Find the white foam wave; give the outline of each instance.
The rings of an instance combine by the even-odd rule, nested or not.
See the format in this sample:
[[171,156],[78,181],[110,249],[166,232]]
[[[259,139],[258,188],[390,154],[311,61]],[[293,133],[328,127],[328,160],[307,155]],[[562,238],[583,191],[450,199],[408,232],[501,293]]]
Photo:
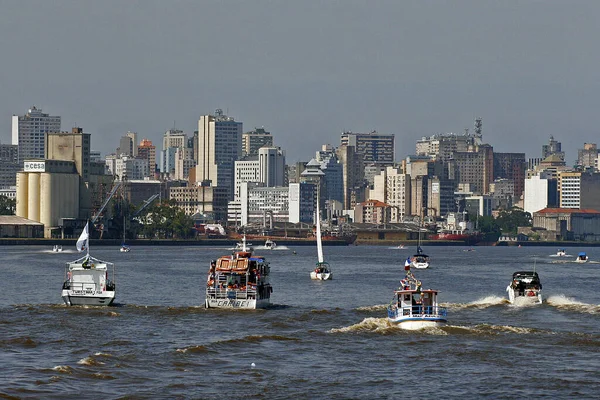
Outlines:
[[81,365],[104,365],[104,363],[100,361],[96,360],[92,357],[88,356],[78,361],[77,363]]
[[72,373],[72,368],[68,366],[63,365],[59,365],[52,368],[55,371],[63,373],[68,373],[68,374]]
[[442,305],[448,308],[455,309],[476,308],[481,309],[502,304],[506,303],[508,300],[502,297],[495,295],[489,295],[471,302],[469,303],[443,303]]
[[578,311],[584,313],[595,314],[600,313],[600,305],[590,304],[584,303],[571,298],[561,294],[559,295],[554,295],[547,297],[546,303],[551,306],[555,307],[559,309],[563,309],[573,311]]
[[390,325],[388,322],[387,318],[366,318],[358,324],[354,324],[347,327],[337,328],[330,329],[330,333],[342,333],[362,331],[370,331],[375,332],[389,329]]
[[360,311],[379,311],[386,310],[388,306],[387,304],[379,304],[381,305],[376,305],[359,307],[355,310]]

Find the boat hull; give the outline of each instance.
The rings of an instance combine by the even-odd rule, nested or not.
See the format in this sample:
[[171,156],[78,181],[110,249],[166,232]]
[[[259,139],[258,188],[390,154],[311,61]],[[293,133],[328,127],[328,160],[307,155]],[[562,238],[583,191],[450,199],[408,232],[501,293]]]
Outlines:
[[437,327],[443,326],[447,324],[447,319],[440,317],[433,317],[429,318],[423,317],[401,317],[399,318],[388,318],[389,322],[402,329],[411,330],[418,330],[426,328]]
[[[509,284],[507,288],[508,296],[508,301],[512,304],[524,305],[529,304],[542,304],[543,300],[542,296],[541,291],[536,292],[530,291],[526,291],[524,295],[519,295],[517,290],[512,289]],[[533,292],[535,294],[529,294]]]
[[311,271],[310,276],[312,280],[331,280],[332,278],[332,273],[318,273],[314,271]]
[[266,308],[270,306],[270,299],[263,299],[259,300],[253,299],[240,299],[218,298],[205,298],[205,307],[208,308],[231,309],[259,309]]
[[115,298],[115,291],[106,291],[101,294],[82,294],[77,291],[63,290],[62,293],[62,298],[66,305],[71,306],[108,306],[112,304]]
[[425,269],[429,268],[429,263],[427,262],[417,262],[413,261],[411,264],[412,267],[418,269]]

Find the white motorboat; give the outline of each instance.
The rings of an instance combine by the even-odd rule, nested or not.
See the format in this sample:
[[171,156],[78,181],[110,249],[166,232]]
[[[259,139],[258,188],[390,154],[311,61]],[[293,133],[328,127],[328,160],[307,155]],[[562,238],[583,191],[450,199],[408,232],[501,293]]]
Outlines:
[[584,263],[588,262],[589,259],[586,253],[584,252],[580,252],[575,260],[575,262],[580,263]]
[[[113,303],[116,293],[114,280],[115,278],[115,271],[114,264],[90,256],[88,243],[89,241],[88,224],[87,224],[77,242],[77,247],[78,251],[87,251],[86,255],[74,261],[66,263],[65,279],[62,290],[62,297],[65,303],[70,306],[77,305],[107,306]],[[112,272],[112,279],[109,279],[109,272]]]
[[542,285],[536,271],[518,271],[513,273],[512,280],[506,289],[508,293],[508,299],[511,304],[519,303],[524,304],[542,304]]
[[422,289],[422,283],[410,272],[410,265],[405,266],[406,274],[405,278],[401,281],[401,285],[398,289],[394,291],[394,297],[387,309],[389,322],[403,329],[414,330],[437,326],[444,326],[447,322],[447,309],[438,305],[438,290],[428,289]]
[[130,247],[124,244],[123,243],[120,249],[120,252],[128,252],[130,251]]
[[265,241],[264,248],[270,250],[274,250],[277,246],[275,242],[269,239],[268,239]]
[[270,269],[269,264],[264,257],[253,255],[252,250],[247,244],[244,236],[241,250],[235,251],[233,255],[223,256],[211,262],[206,287],[205,308],[248,309],[265,308],[269,306],[272,287],[269,281]]
[[316,215],[316,234],[317,248],[317,256],[318,260],[316,264],[316,268],[312,271],[310,273],[311,280],[332,280],[332,273],[330,268],[329,263],[325,262],[323,253],[322,238],[320,226],[320,218],[319,205],[317,200]]
[[246,242],[246,236],[244,235],[241,242],[236,243],[235,247],[234,247],[229,250],[238,251],[253,251],[252,243],[250,243]]
[[54,245],[52,251],[55,252],[61,252],[63,251],[62,246],[63,245]]
[[557,250],[556,254],[550,255],[553,257],[564,257],[569,256],[566,252],[566,250],[562,248],[561,248]]

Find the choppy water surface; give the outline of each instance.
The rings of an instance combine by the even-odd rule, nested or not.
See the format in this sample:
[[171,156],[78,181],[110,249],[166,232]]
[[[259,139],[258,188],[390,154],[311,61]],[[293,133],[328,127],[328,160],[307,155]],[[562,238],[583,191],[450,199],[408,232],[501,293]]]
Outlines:
[[[424,249],[432,256],[431,269],[413,271],[426,287],[441,289],[440,299],[449,309],[449,323],[446,327],[414,332],[403,331],[387,324],[385,308],[403,275],[403,262],[415,250],[365,246],[325,247],[325,255],[333,268],[334,280],[325,283],[308,279],[316,257],[316,249],[301,246],[290,250],[257,250],[271,261],[274,291],[271,310],[238,311],[204,310],[204,287],[209,260],[230,252],[224,248],[184,247],[139,247],[126,254],[107,247],[92,248],[92,254],[117,265],[117,306],[105,308],[64,307],[60,295],[65,262],[78,257],[73,253],[56,253],[34,246],[2,247],[0,256],[0,397],[33,398],[101,397],[106,398],[264,398],[273,399],[306,398],[349,399],[423,397],[446,398],[518,398],[522,397],[593,398],[600,392],[599,354],[600,344],[600,284],[597,278],[600,264],[576,264],[549,257],[555,248],[478,247],[468,252],[462,247],[432,247]],[[544,303],[538,306],[516,307],[507,303],[505,290],[514,271],[535,268],[543,283]],[[585,250],[592,260],[600,260],[600,248],[569,249],[570,255]]]

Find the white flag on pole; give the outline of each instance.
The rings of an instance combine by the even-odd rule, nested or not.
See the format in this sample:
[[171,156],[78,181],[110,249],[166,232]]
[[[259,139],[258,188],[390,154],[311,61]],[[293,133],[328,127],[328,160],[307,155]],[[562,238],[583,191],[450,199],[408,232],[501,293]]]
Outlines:
[[88,245],[89,235],[88,227],[89,221],[88,221],[78,240],[77,241],[76,246],[78,251],[81,252],[88,249]]

